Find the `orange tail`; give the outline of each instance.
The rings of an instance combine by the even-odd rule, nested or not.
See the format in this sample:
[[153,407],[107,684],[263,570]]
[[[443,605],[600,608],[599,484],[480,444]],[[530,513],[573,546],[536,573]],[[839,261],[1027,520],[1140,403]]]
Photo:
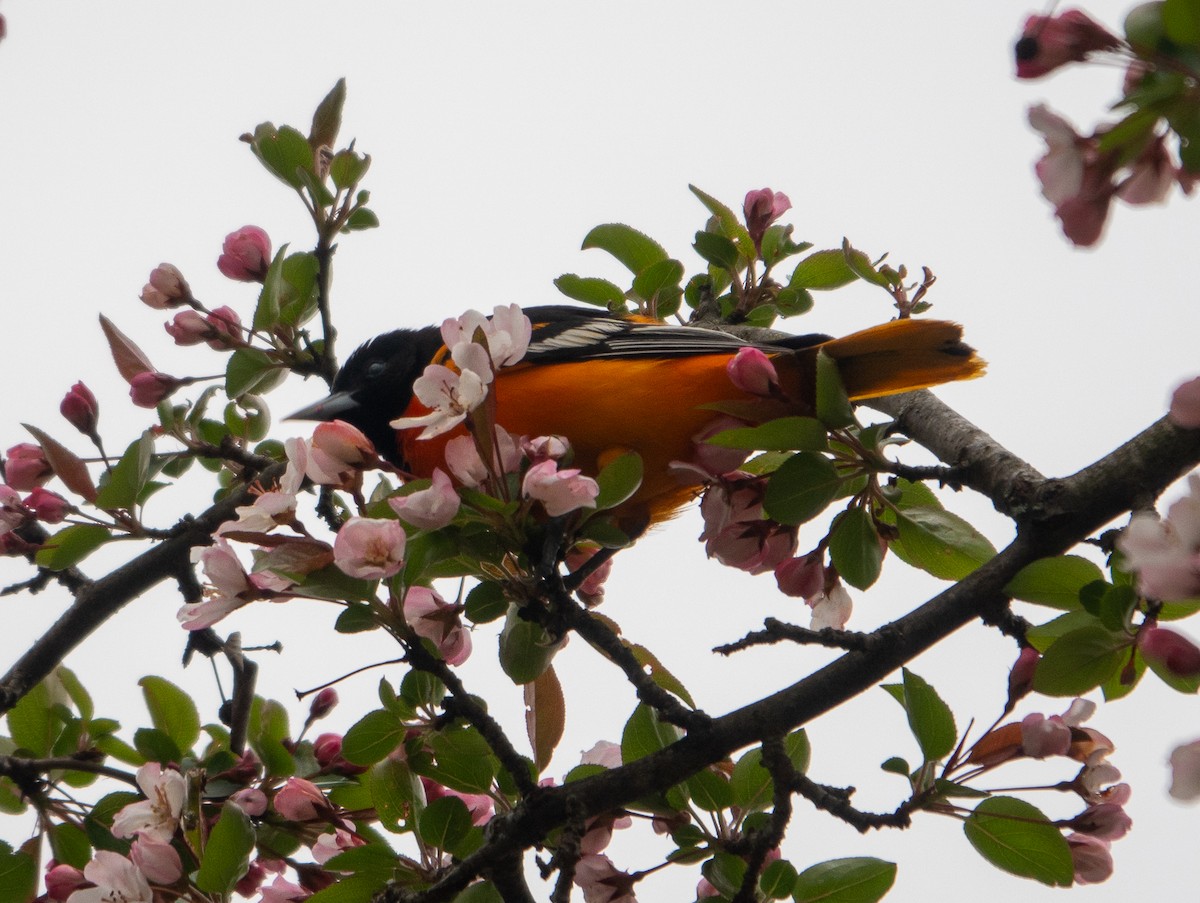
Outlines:
[[947,382],[974,378],[983,374],[986,364],[963,340],[960,325],[948,321],[913,319],[901,319],[892,321],[821,344],[819,348],[838,361],[841,376],[849,397],[853,400],[889,395],[928,387]]

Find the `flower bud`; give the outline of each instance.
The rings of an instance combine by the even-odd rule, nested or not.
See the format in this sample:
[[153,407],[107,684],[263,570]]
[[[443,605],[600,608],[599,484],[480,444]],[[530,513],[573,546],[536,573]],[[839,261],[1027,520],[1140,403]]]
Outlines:
[[744,200],[743,210],[748,231],[757,250],[761,247],[761,241],[768,227],[778,219],[792,206],[789,198],[783,192],[773,192],[768,188],[748,192]]
[[339,699],[336,689],[332,687],[326,687],[317,693],[311,704],[308,718],[309,722],[325,717],[338,703]]
[[98,420],[98,404],[94,395],[83,382],[76,382],[65,396],[60,404],[60,412],[68,422],[86,436],[94,436]]
[[151,272],[148,283],[144,287],[140,296],[142,302],[155,309],[168,309],[189,303],[193,300],[190,288],[178,268],[168,263],[162,263]]
[[271,242],[265,231],[255,226],[246,226],[226,236],[223,245],[223,252],[219,257],[217,263],[219,270],[229,278],[239,281],[262,282],[271,261]]
[[29,491],[47,482],[53,475],[53,470],[44,455],[40,446],[32,443],[21,443],[8,449],[5,467],[6,483],[14,489],[22,491]]
[[182,346],[196,345],[204,342],[211,332],[211,328],[203,316],[195,310],[189,309],[176,314],[172,321],[164,324],[165,331],[171,335],[177,345]]
[[1148,664],[1157,669],[1163,669],[1175,677],[1188,678],[1200,675],[1200,648],[1182,635],[1168,629],[1148,626],[1140,631],[1138,637],[1138,648]]
[[239,347],[245,344],[240,318],[236,311],[226,305],[212,310],[205,319],[209,332],[207,339],[208,345],[215,350],[224,350]]
[[159,402],[168,397],[183,385],[182,381],[172,376],[154,371],[139,373],[130,380],[130,395],[134,404],[140,407],[149,408],[155,407]]
[[32,511],[37,519],[48,524],[56,524],[61,522],[72,509],[72,505],[64,498],[56,493],[46,490],[42,487],[37,487],[24,499],[24,506]]
[[72,866],[63,864],[58,864],[49,869],[45,877],[45,882],[47,897],[57,903],[64,903],[79,886],[84,884],[86,880],[82,871]]
[[1032,688],[1034,674],[1041,657],[1039,652],[1034,647],[1022,647],[1017,660],[1010,671],[1008,689],[1008,704],[1010,708],[1020,699],[1029,693]]

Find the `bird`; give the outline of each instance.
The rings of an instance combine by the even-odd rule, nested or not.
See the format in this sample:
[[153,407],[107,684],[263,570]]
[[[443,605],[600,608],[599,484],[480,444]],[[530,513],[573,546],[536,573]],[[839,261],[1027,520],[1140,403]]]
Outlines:
[[[492,387],[496,423],[516,437],[563,436],[573,448],[573,466],[592,476],[612,458],[632,450],[642,457],[644,479],[634,495],[620,506],[618,523],[652,525],[670,518],[696,497],[705,480],[702,473],[673,466],[694,456],[694,438],[713,422],[716,410],[760,407],[777,415],[813,415],[815,407],[817,353],[823,352],[834,360],[850,400],[857,401],[980,376],[986,364],[962,339],[962,328],[954,322],[926,319],[896,319],[837,339],[821,334],[791,336],[763,343],[744,340],[726,332],[667,323],[640,316],[565,305],[525,307],[533,329],[526,354],[516,365],[499,368]],[[329,396],[292,414],[290,419],[348,422],[364,433],[384,459],[413,476],[427,478],[444,463],[445,442],[465,432],[464,426],[431,439],[419,439],[420,428],[396,430],[391,421],[428,413],[413,394],[413,384],[428,365],[448,355],[438,326],[396,330],[373,338],[354,351],[336,375]],[[779,373],[780,397],[771,402],[735,387],[726,365],[745,347],[760,349]]]

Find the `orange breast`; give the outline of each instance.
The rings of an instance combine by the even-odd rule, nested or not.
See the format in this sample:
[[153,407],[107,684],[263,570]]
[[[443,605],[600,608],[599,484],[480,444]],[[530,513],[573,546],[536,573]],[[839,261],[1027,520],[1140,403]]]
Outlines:
[[[732,386],[725,368],[730,355],[699,355],[685,358],[635,360],[625,359],[516,367],[499,372],[494,388],[498,423],[515,436],[565,435],[575,450],[574,465],[593,476],[608,457],[631,449],[642,456],[645,476],[639,491],[624,507],[631,517],[643,512],[652,522],[668,516],[691,499],[699,481],[682,482],[667,469],[671,461],[691,459],[694,439],[718,414],[698,406],[719,401],[744,400],[751,398]],[[416,475],[428,476],[436,465],[444,468],[444,443],[465,431],[460,429],[424,442],[415,438],[419,431],[410,431],[400,437],[401,451]]]

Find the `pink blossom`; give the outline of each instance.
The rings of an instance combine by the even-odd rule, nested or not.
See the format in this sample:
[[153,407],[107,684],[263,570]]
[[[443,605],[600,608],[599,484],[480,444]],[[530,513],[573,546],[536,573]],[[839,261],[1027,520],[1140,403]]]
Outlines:
[[24,523],[32,513],[24,507],[19,493],[10,486],[0,483],[0,536],[5,536]]
[[585,824],[585,832],[580,841],[580,849],[583,854],[588,855],[601,853],[610,844],[614,830],[629,828],[633,823],[632,818],[627,814],[621,815],[616,810],[588,818]]
[[[604,596],[604,585],[611,573],[613,560],[609,558],[585,578],[576,590],[590,608],[601,603]],[[569,572],[574,573],[590,560],[600,550],[598,546],[590,545],[583,547],[575,545],[565,555],[565,564]]]
[[1129,569],[1137,573],[1138,590],[1147,597],[1164,600],[1186,599],[1200,595],[1200,476],[1193,474],[1188,480],[1190,494],[1172,504],[1164,521],[1148,513],[1136,513],[1116,543],[1124,556]]
[[1200,797],[1200,739],[1176,747],[1172,752],[1169,760],[1172,773],[1172,778],[1169,793],[1173,798],[1185,801],[1193,801]]
[[86,881],[83,872],[79,869],[69,865],[61,864],[56,864],[52,863],[45,877],[46,895],[57,903],[65,903],[71,893]]
[[331,814],[332,808],[319,788],[311,782],[301,778],[290,777],[274,795],[273,804],[276,811],[287,820],[300,822],[323,818]]
[[574,881],[583,891],[585,903],[636,903],[636,897],[632,891],[637,879],[627,873],[616,869],[609,857],[601,854],[588,854],[580,857],[575,870]]
[[172,839],[178,826],[186,793],[186,783],[182,774],[175,770],[165,769],[157,762],[150,762],[140,768],[136,776],[137,784],[147,799],[127,805],[115,814],[112,826],[112,834],[120,839],[137,835],[165,843]]
[[237,791],[229,797],[230,804],[236,806],[249,816],[256,817],[263,815],[266,811],[268,804],[268,799],[262,790],[255,787],[248,787]]
[[295,494],[279,491],[270,491],[259,494],[252,505],[236,507],[235,512],[238,516],[236,520],[222,522],[214,532],[214,536],[220,536],[227,533],[234,532],[268,533],[277,526],[292,524],[295,520],[295,514],[297,499]]
[[1103,840],[1087,834],[1071,834],[1066,837],[1070,850],[1074,867],[1074,879],[1077,884],[1091,884],[1103,882],[1111,876],[1113,871],[1113,863],[1109,844]]
[[587,764],[600,765],[607,769],[617,768],[623,766],[623,758],[620,745],[612,741],[600,740],[589,749],[581,754],[580,764]]
[[762,350],[752,347],[743,347],[727,363],[726,368],[731,381],[735,387],[750,394],[762,397],[770,397],[779,390],[779,378],[772,361]]
[[342,828],[337,828],[333,831],[321,834],[313,844],[311,848],[314,861],[322,865],[342,851],[355,847],[365,845],[366,841],[349,831]]
[[32,443],[20,443],[8,449],[5,464],[5,473],[7,485],[17,490],[28,491],[42,485],[52,477],[54,472],[44,455],[40,446]]
[[1029,109],[1028,118],[1031,125],[1042,134],[1047,143],[1047,152],[1034,167],[1042,186],[1042,193],[1055,207],[1055,214],[1060,219],[1065,235],[1076,245],[1087,246],[1095,243],[1101,235],[1116,188],[1113,181],[1115,159],[1111,154],[1102,156],[1095,139],[1080,136],[1069,122],[1041,104]]
[[83,434],[90,437],[95,435],[98,421],[98,404],[93,392],[80,380],[73,385],[60,403],[60,412],[65,419]]
[[485,376],[469,368],[458,372],[444,366],[435,364],[425,368],[422,376],[413,382],[413,393],[419,402],[430,412],[421,416],[403,417],[390,422],[394,429],[411,429],[423,427],[418,439],[429,439],[446,433],[464,421],[470,412],[480,405],[486,396],[491,376],[490,371]]
[[569,452],[570,446],[565,438],[558,436],[543,436],[530,439],[523,439],[520,444],[522,451],[531,463],[536,463],[548,459],[560,460]]
[[1113,802],[1105,802],[1090,806],[1070,822],[1071,827],[1080,832],[1109,842],[1123,838],[1132,826],[1132,820],[1120,804]]
[[203,316],[195,310],[189,309],[177,313],[171,322],[164,324],[165,331],[174,339],[176,345],[183,346],[190,346],[202,343],[212,332],[211,328]]
[[201,564],[209,584],[205,589],[206,601],[199,603],[187,603],[177,613],[177,618],[185,629],[194,630],[211,626],[231,612],[256,599],[263,598],[263,593],[247,574],[236,554],[224,539],[218,538],[212,546],[192,549],[191,555],[193,562]]
[[131,399],[136,406],[147,408],[153,408],[180,388],[185,383],[176,377],[156,371],[149,371],[135,374],[129,381]]
[[417,634],[433,643],[439,653],[448,664],[459,665],[468,658],[472,650],[471,636],[461,622],[462,606],[447,603],[437,592],[427,587],[413,586],[406,593],[403,604],[404,618]]
[[313,753],[318,763],[323,767],[327,767],[341,755],[342,743],[341,735],[334,733],[322,733],[313,742]]
[[387,500],[390,506],[403,521],[421,529],[436,530],[448,525],[458,513],[461,500],[450,479],[443,470],[435,468],[432,473],[431,487]]
[[1167,149],[1164,135],[1156,135],[1139,154],[1130,166],[1130,175],[1117,187],[1116,195],[1131,206],[1164,202],[1177,177],[1178,170]]
[[339,697],[337,691],[334,687],[325,687],[316,694],[312,701],[306,723],[311,723],[327,716],[339,703]]
[[1032,15],[1027,19],[1022,36],[1015,45],[1016,73],[1018,78],[1027,79],[1038,78],[1068,63],[1084,61],[1091,52],[1117,49],[1120,45],[1119,39],[1080,10],[1070,9],[1057,16]]
[[152,903],[153,893],[145,875],[128,859],[112,851],[99,850],[83,870],[84,877],[96,886],[75,890],[68,899],[69,903]]
[[143,288],[140,297],[143,302],[152,308],[161,310],[188,304],[192,299],[191,290],[178,268],[168,263],[162,263],[151,272],[148,283]]
[[333,548],[335,563],[343,572],[353,577],[369,580],[382,579],[398,573],[404,562],[403,558],[406,545],[406,535],[402,526],[395,520],[369,518],[355,516],[348,519],[338,532]]
[[548,459],[531,466],[526,472],[522,484],[522,496],[541,502],[550,517],[556,517],[586,507],[594,507],[599,488],[595,480],[582,475],[578,468],[559,469],[556,461]]
[[727,416],[721,416],[708,423],[701,431],[692,437],[693,449],[692,457],[679,471],[698,471],[698,478],[682,473],[677,474],[684,483],[707,482],[733,472],[739,469],[751,452],[747,449],[732,448],[710,443],[710,439],[721,432],[745,426],[743,421]]
[[810,623],[810,628],[814,630],[829,628],[837,630],[844,629],[852,612],[852,598],[842,583],[838,581],[834,585],[818,595],[806,600],[812,611]]
[[792,205],[787,195],[781,192],[774,192],[768,188],[749,191],[744,199],[743,212],[748,231],[757,251],[761,246],[761,241],[768,227],[781,217]]
[[1025,755],[1039,759],[1057,755],[1066,755],[1070,748],[1071,736],[1070,728],[1062,720],[1060,716],[1047,717],[1040,713],[1031,713],[1021,721],[1022,749]]
[[251,282],[261,282],[265,276],[271,261],[271,242],[265,231],[255,226],[245,226],[226,236],[223,243],[223,252],[219,257],[217,263],[219,270],[230,279]]
[[421,777],[421,782],[423,786],[427,803],[443,797],[454,797],[460,799],[466,806],[471,817],[473,826],[481,826],[490,821],[494,814],[494,800],[488,794],[473,794],[459,791],[446,787],[427,777]]
[[1157,669],[1163,669],[1173,676],[1184,678],[1194,677],[1200,674],[1200,647],[1177,632],[1165,628],[1153,627],[1144,627],[1138,632],[1137,646],[1142,655],[1151,666]]
[[531,337],[531,323],[518,304],[496,306],[490,318],[477,311],[471,310],[459,317],[444,321],[441,328],[443,340],[452,353],[458,346],[475,343],[476,334],[481,332],[492,367],[496,368],[513,365],[524,357]]
[[1200,377],[1196,377],[1178,386],[1173,392],[1168,413],[1169,419],[1178,426],[1187,429],[1193,429],[1200,428]]
[[[460,436],[448,441],[445,448],[445,456],[447,467],[458,482],[467,487],[478,487],[487,479],[489,472],[479,453],[473,438],[469,436]],[[493,469],[500,474],[516,472],[520,465],[522,452],[520,443],[499,426],[495,428]]]
[[[64,497],[41,487],[36,487],[24,500],[24,506],[31,511],[38,520],[48,524],[56,524],[62,522],[73,507]],[[4,523],[3,518],[0,514],[0,524]]]
[[805,556],[789,558],[776,565],[774,571],[778,587],[783,594],[793,597],[812,598],[823,592],[825,584],[825,570],[821,554],[810,554]]
[[1032,688],[1033,677],[1041,658],[1039,651],[1029,645],[1021,648],[1018,658],[1010,670],[1008,686],[1008,704],[1010,708],[1017,701],[1029,693]]
[[798,542],[796,529],[765,519],[762,508],[762,482],[735,472],[726,479],[710,486],[703,497],[701,511],[705,526],[700,538],[706,542],[706,553],[723,564],[756,574],[772,570],[795,553]]
[[376,464],[374,444],[358,428],[341,420],[334,420],[317,425],[306,448],[307,453],[305,473],[313,482],[324,485],[341,485],[357,471]]
[[277,876],[271,885],[262,888],[260,903],[297,903],[311,896],[312,892],[283,878],[282,876]]
[[721,896],[720,891],[706,879],[702,877],[697,883],[696,894],[697,900]]
[[139,836],[134,840],[130,852],[130,857],[133,862],[152,883],[160,885],[171,885],[178,881],[183,873],[180,855],[170,843],[154,840],[145,836]]

